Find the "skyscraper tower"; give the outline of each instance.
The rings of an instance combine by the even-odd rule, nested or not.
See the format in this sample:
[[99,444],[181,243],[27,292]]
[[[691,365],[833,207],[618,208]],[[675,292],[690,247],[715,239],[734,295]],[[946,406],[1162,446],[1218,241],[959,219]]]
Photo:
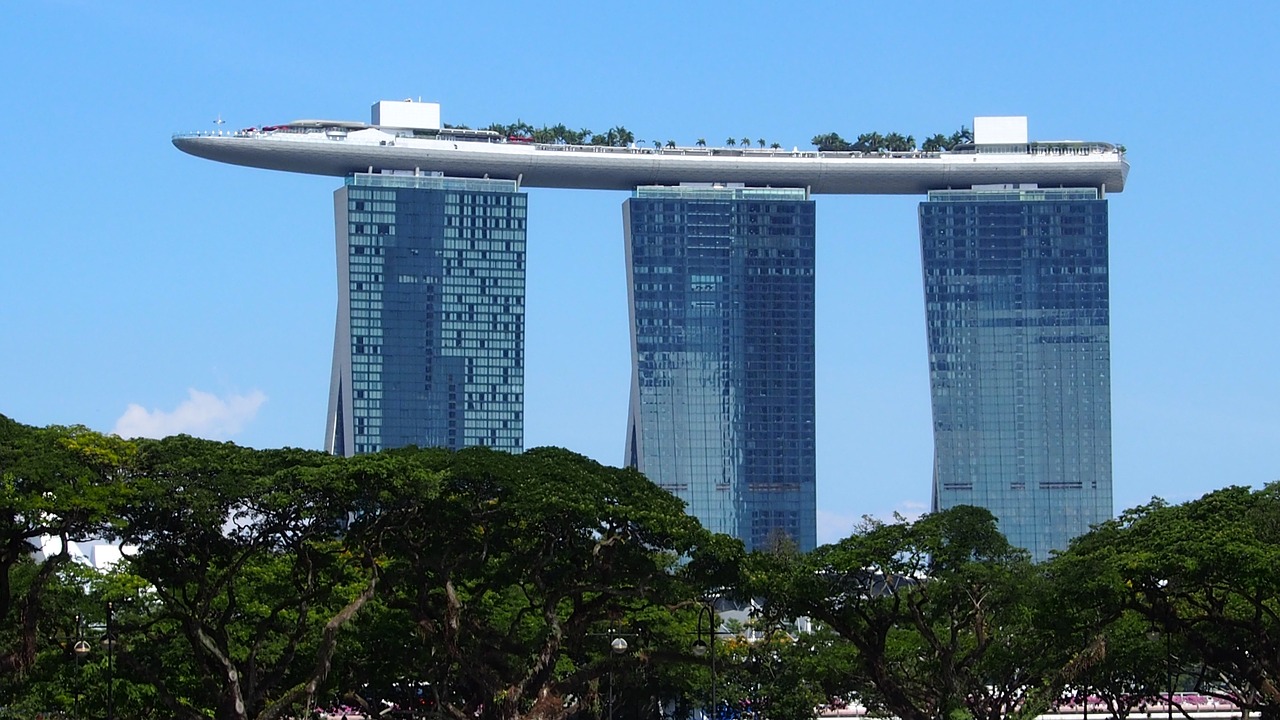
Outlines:
[[1096,189],[1014,188],[932,191],[919,207],[935,448],[933,503],[935,511],[966,503],[989,509],[1012,544],[1028,549],[1037,561],[1112,515],[1109,343],[1108,225],[1107,202]]
[[421,175],[356,173],[334,194],[339,296],[325,449],[344,456],[409,445],[457,448],[479,444],[519,453],[523,443],[523,381],[526,197],[512,180],[463,179]]
[[711,530],[737,536],[751,548],[766,548],[786,537],[806,552],[816,545],[814,389],[814,205],[804,189],[692,186],[639,188],[623,206],[632,346],[632,383],[625,462],[688,503],[688,511]]

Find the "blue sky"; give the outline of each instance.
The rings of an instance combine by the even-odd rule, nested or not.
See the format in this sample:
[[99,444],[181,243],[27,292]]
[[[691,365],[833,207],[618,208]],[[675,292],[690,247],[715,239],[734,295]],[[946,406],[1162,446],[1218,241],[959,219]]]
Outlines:
[[[1116,511],[1158,495],[1177,502],[1227,484],[1260,484],[1280,479],[1280,375],[1277,371],[1280,250],[1273,223],[1280,91],[1277,6],[1228,3],[756,3],[325,3],[106,3],[64,0],[6,4],[0,13],[2,195],[9,220],[0,232],[0,412],[27,424],[78,424],[121,433],[188,432],[259,447],[320,447],[323,432],[336,297],[331,203],[337,180],[218,165],[184,155],[169,144],[172,132],[208,129],[219,115],[233,128],[315,117],[367,120],[372,101],[412,97],[441,103],[444,121],[476,125],[517,120],[598,129],[623,124],[643,140],[757,138],[803,148],[819,132],[949,133],[978,115],[1027,114],[1032,138],[1103,140],[1127,145],[1132,168],[1127,190],[1111,196],[1113,437]],[[822,197],[818,198],[818,405],[820,542],[841,538],[861,515],[919,511],[928,505],[932,452],[915,197]],[[619,192],[530,190],[525,445],[562,445],[613,465],[621,462],[629,365]]]

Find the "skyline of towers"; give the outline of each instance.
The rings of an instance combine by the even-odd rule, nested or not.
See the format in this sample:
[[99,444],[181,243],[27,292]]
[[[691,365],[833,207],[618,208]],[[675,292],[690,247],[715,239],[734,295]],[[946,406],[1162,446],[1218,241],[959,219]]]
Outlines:
[[919,212],[934,438],[933,509],[968,503],[990,508],[1011,541],[1041,559],[1112,512],[1106,188],[1122,190],[1129,170],[1122,146],[1080,141],[1029,142],[1025,116],[975,117],[972,141],[944,151],[871,152],[657,146],[578,146],[444,126],[436,103],[383,101],[373,105],[371,123],[309,120],[232,132],[177,134],[173,144],[191,154],[235,164],[346,177],[334,199],[340,292],[325,448],[346,455],[405,445],[485,445],[519,453],[523,446],[523,392],[526,183],[539,187],[632,189],[624,211],[633,367],[624,461],[686,500],[692,513],[713,529],[738,536],[751,548],[770,547],[783,534],[805,551],[816,545],[814,333],[814,209],[809,194],[927,194]]
[[1026,548],[1038,562],[1112,514],[1107,201],[1094,189],[1002,188],[930,192],[919,213],[935,447],[933,510],[968,504],[990,509],[1010,543]]
[[346,456],[408,445],[459,447],[482,445],[515,452],[523,450],[524,297],[527,198],[514,181],[466,179],[396,174],[353,174],[334,195],[339,297],[325,447],[328,452]]
[[[688,503],[689,512],[711,529],[738,537],[751,549],[771,547],[784,535],[803,551],[816,547],[816,480],[814,331],[815,207],[806,190],[690,185],[638,187],[623,206],[632,361],[624,462]],[[1007,537],[1039,560],[1111,514],[1107,210],[1096,189],[998,188],[930,192],[919,213],[935,447],[932,509],[971,503],[993,511]],[[386,173],[352,175],[334,195],[340,294],[325,449],[344,456],[406,445],[457,447],[481,444],[517,453],[523,449],[523,318],[527,197],[514,182]]]
[[688,511],[711,530],[737,536],[751,549],[769,548],[785,536],[804,552],[816,546],[816,493],[814,331],[815,207],[804,189],[776,189],[691,185],[679,187],[639,187],[623,205],[632,362],[625,462],[688,503]]

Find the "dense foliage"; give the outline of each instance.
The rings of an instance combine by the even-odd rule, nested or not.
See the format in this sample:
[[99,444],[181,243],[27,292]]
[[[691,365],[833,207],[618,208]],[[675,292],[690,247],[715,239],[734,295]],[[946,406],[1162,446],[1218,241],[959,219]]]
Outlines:
[[559,144],[625,147],[637,141],[635,135],[623,126],[616,126],[604,132],[597,133],[585,128],[578,130],[570,129],[562,123],[552,126],[535,127],[522,121],[510,124],[493,123],[483,129],[493,131],[507,138],[524,139],[541,144]]
[[[603,132],[595,132],[587,128],[573,129],[563,124],[536,126],[518,119],[515,123],[493,123],[481,129],[498,133],[501,137],[509,140],[547,144],[625,147],[644,144],[634,133],[623,126],[615,126]],[[852,142],[846,140],[836,132],[815,135],[810,142],[820,151],[863,152],[909,152],[918,149],[914,136],[892,132],[884,134],[873,132],[862,133]],[[960,145],[973,142],[973,130],[963,126],[951,135],[935,134],[927,138],[919,147],[926,152],[950,151]],[[749,136],[738,138],[730,136],[723,142],[726,147],[751,147],[780,149],[782,144],[759,138],[753,141]],[[673,140],[652,140],[653,148],[677,148],[677,143]],[[698,147],[707,147],[706,138],[699,138],[694,145]],[[467,125],[447,125],[444,127],[467,129]]]
[[[1174,688],[1226,697],[1268,718],[1280,717],[1280,487],[1227,488],[1177,506],[1154,501],[1101,526],[1048,563],[1036,565],[1003,538],[989,512],[969,507],[888,522],[867,520],[846,539],[803,555],[782,542],[768,552],[744,555],[738,541],[706,532],[674,498],[632,471],[605,467],[565,450],[544,447],[516,456],[479,448],[460,451],[406,449],[347,459],[296,449],[256,450],[186,437],[127,441],[78,428],[32,428],[0,417],[0,714],[101,716],[109,703],[116,718],[286,718],[338,703],[420,717],[567,720],[686,718],[714,702],[721,715],[811,719],[821,706],[859,705],[906,720],[1029,717],[1086,694],[1099,699],[1115,718],[1138,712]],[[71,545],[94,537],[131,548],[111,571],[100,573],[73,561]],[[712,640],[705,656],[693,650],[701,639]]]
[[[816,135],[811,141],[820,151],[863,152],[871,153],[882,152],[910,152],[916,150],[916,141],[913,136],[892,132],[883,135],[877,132],[861,133],[854,142],[847,141],[836,132]],[[950,151],[960,145],[973,142],[973,134],[971,129],[963,126],[949,136],[936,134],[926,139],[920,149],[926,152]]]

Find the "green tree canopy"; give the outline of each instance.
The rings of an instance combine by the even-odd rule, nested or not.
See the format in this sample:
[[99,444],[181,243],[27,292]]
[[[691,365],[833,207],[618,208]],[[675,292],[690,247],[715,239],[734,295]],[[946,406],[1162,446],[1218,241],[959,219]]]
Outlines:
[[[44,594],[63,566],[71,561],[70,544],[106,535],[128,498],[125,469],[134,451],[133,444],[78,427],[31,428],[0,415],[0,676],[23,673],[36,659],[39,624],[44,614]],[[43,539],[52,540],[42,562],[36,563]]]
[[1011,710],[1032,678],[1022,677],[1012,681],[992,675],[996,653],[1026,631],[1024,591],[1033,584],[1033,569],[1024,552],[1012,548],[996,528],[995,520],[987,510],[963,506],[910,521],[887,523],[869,520],[849,538],[796,558],[768,556],[752,571],[752,580],[774,614],[811,617],[851,644],[857,653],[845,690],[855,692],[870,708],[908,720],[925,720],[962,712],[978,717],[1000,717]]
[[607,643],[598,640],[623,621],[635,637],[671,621],[667,610],[645,623],[646,608],[676,607],[699,592],[701,579],[712,578],[729,564],[713,558],[724,549],[684,511],[682,502],[633,471],[608,468],[570,452],[553,448],[533,449],[520,457],[475,447],[459,452],[408,450],[390,452],[442,477],[440,495],[430,504],[401,504],[369,524],[378,528],[386,558],[382,620],[399,617],[413,629],[412,637],[402,637],[399,674],[448,691],[437,698],[441,711],[456,718],[517,718],[534,711],[555,716],[569,697],[582,698],[609,666]]
[[194,719],[213,708],[218,717],[269,720],[307,705],[329,668],[338,630],[372,596],[378,576],[368,547],[351,545],[361,535],[341,532],[363,486],[358,463],[347,466],[325,453],[289,449],[260,451],[182,436],[156,441],[141,441],[133,470],[136,493],[123,513],[118,538],[138,548],[126,561],[127,572],[146,582],[148,590],[127,603],[121,597],[121,633],[129,639],[118,655],[133,676],[150,682],[173,717]]
[[1166,658],[1165,666],[1202,678],[1198,689],[1232,697],[1268,717],[1280,717],[1280,570],[1280,483],[1254,491],[1244,487],[1229,487],[1180,505],[1170,505],[1158,500],[1128,511],[1075,542],[1059,561],[1068,574],[1095,599],[1097,617],[1109,622],[1127,612],[1135,613],[1158,637],[1169,640],[1173,657]]

